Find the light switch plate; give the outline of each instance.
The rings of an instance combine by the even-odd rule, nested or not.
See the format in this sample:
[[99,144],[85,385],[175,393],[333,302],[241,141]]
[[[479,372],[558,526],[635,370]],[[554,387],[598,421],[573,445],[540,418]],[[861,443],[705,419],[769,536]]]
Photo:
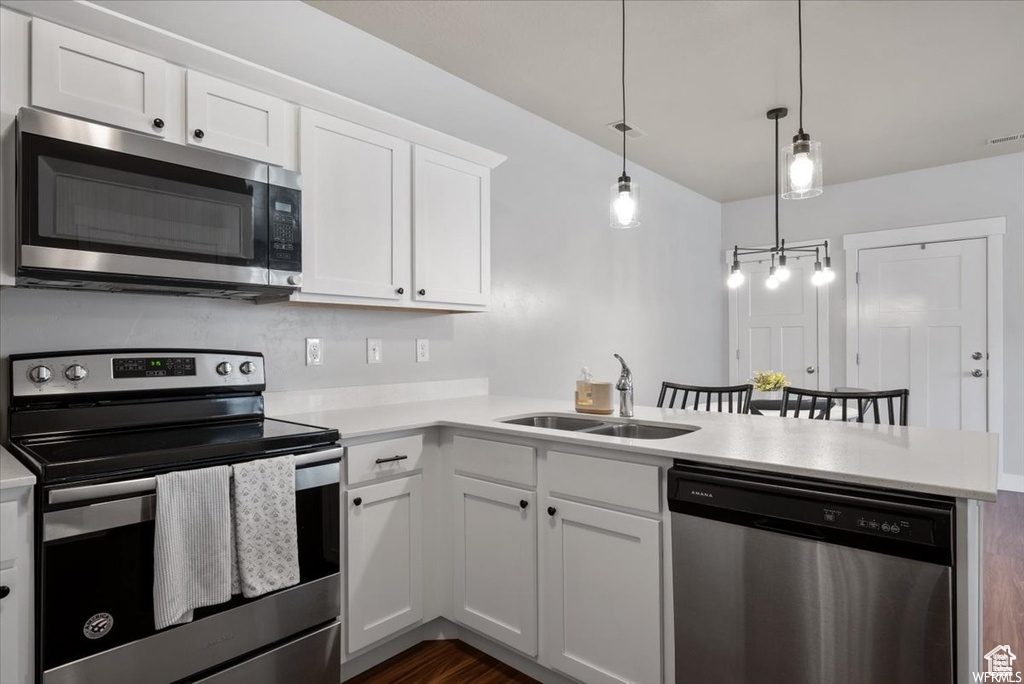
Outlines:
[[323,347],[320,338],[306,338],[306,366],[323,365]]
[[382,340],[378,338],[367,338],[367,364],[378,364],[382,363]]
[[429,339],[416,339],[416,361],[420,363],[429,361]]

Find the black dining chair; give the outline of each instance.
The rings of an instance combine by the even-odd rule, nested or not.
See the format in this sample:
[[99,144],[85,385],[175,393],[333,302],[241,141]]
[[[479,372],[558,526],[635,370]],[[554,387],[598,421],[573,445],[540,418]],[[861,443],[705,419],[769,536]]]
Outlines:
[[[750,384],[727,386],[702,386],[663,382],[657,403],[658,407],[675,408],[674,404],[680,391],[682,392],[682,401],[679,408],[700,410],[701,398],[704,394],[704,411],[712,411],[712,396],[716,395],[718,412],[723,412],[723,406],[727,407],[727,412],[746,414],[750,412],[750,401],[754,387]],[[666,406],[666,395],[670,389],[671,393]],[[691,392],[694,396],[692,403],[690,399]]]
[[[806,418],[831,420],[835,410],[839,410],[841,419],[845,421],[849,420],[849,402],[855,402],[857,413],[853,420],[861,423],[865,422],[865,417],[870,411],[874,424],[882,424],[879,403],[884,400],[887,404],[888,425],[906,426],[908,421],[909,389],[901,389],[874,391],[863,390],[851,391],[829,391],[787,387],[783,391],[781,410],[781,417],[789,416],[790,404],[795,401],[795,410],[792,415],[797,418],[801,417],[801,409],[806,410]],[[820,400],[821,404],[820,410],[817,405]]]

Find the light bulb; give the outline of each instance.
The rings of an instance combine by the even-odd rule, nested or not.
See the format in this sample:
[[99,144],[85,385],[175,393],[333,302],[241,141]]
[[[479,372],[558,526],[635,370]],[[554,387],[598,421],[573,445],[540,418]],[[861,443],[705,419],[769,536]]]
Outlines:
[[779,285],[779,281],[776,275],[773,273],[766,278],[765,284],[766,288],[772,290],[777,289]]
[[739,269],[734,269],[728,277],[727,282],[728,287],[734,289],[742,285],[745,280],[745,275]]
[[826,284],[828,281],[825,274],[821,269],[820,271],[820,266],[814,272],[811,278],[811,284],[817,287]]
[[791,275],[791,273],[787,266],[781,265],[776,269],[775,276],[780,283],[788,281]]
[[789,168],[789,175],[792,188],[795,191],[805,191],[810,188],[814,174],[814,163],[807,152],[795,154]]
[[614,201],[613,206],[617,222],[623,226],[627,226],[633,223],[636,211],[636,203],[628,190],[620,192],[618,198]]
[[835,273],[830,267],[826,267],[822,272],[824,283],[830,283],[835,280]]

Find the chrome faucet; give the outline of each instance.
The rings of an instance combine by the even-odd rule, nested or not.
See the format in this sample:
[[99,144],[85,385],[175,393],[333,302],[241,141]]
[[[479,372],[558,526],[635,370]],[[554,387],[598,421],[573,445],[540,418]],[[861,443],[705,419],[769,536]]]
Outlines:
[[616,388],[619,392],[620,399],[619,404],[619,414],[621,417],[632,418],[634,414],[633,407],[633,376],[631,371],[622,357],[617,353],[613,355],[622,364],[622,371],[616,384]]

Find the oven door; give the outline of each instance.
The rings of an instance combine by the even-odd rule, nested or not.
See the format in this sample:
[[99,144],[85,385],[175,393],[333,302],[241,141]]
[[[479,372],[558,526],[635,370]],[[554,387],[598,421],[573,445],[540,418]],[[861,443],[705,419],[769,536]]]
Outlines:
[[28,277],[59,274],[89,280],[111,275],[268,286],[268,166],[182,146],[115,129],[27,108],[19,113],[19,211],[20,229],[19,274]]
[[[255,655],[335,619],[340,615],[339,528],[340,448],[296,457],[305,460],[328,458],[332,460],[296,466],[296,491],[300,584],[253,599],[234,596],[230,602],[195,610],[193,622],[155,631],[153,609],[153,558],[155,493],[103,501],[83,500],[70,507],[43,513],[41,566],[40,677],[41,684],[100,682],[107,684],[169,684],[201,674],[208,676],[224,665]],[[148,482],[149,478],[122,483],[128,488]]]

